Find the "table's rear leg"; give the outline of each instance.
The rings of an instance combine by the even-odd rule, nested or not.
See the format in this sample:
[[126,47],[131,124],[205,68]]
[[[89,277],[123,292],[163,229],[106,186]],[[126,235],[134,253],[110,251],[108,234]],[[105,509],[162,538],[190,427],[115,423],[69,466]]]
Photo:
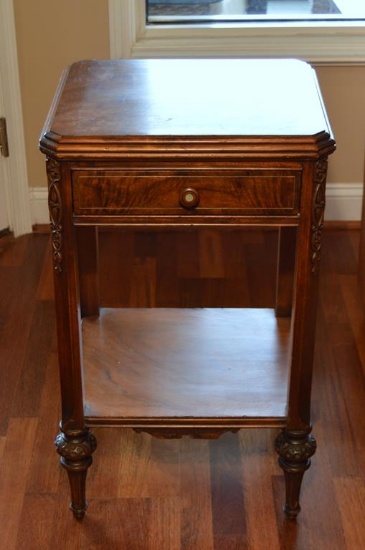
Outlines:
[[98,231],[96,227],[85,227],[76,227],[78,255],[79,282],[80,288],[80,298],[81,316],[99,316],[99,294],[98,271]]
[[276,292],[275,313],[277,317],[290,317],[292,310],[295,271],[296,253],[297,227],[284,226],[279,229],[278,261],[277,266]]

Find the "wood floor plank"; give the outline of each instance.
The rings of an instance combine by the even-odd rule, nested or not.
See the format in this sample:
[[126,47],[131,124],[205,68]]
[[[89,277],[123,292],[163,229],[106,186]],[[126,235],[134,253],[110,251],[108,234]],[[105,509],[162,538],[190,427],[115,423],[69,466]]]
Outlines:
[[21,523],[21,518],[26,488],[35,440],[35,435],[38,424],[38,418],[18,418],[9,420],[9,426],[1,464],[0,487],[0,521],[1,543],[4,549],[12,550],[17,548],[16,543]]
[[1,461],[3,454],[6,441],[6,437],[0,437],[0,467],[1,465]]
[[[89,488],[88,495],[88,501],[99,498],[102,494],[102,499],[113,499],[118,498],[121,486],[120,473],[121,471],[119,467],[123,453],[123,445],[124,441],[128,435],[125,430],[117,430],[109,428],[101,428],[93,430],[97,440],[97,449],[94,454],[94,462],[88,473],[88,484]],[[129,497],[128,493],[122,492],[124,497]]]
[[276,240],[272,240],[273,235],[269,232],[264,232],[264,242],[262,247],[258,247],[257,244],[248,244],[245,248],[245,262],[247,266],[247,273],[249,294],[253,303],[251,304],[255,307],[273,307],[275,298],[275,277],[277,246]]
[[24,262],[27,254],[28,248],[28,236],[23,236],[16,239],[16,241],[7,239],[5,240],[1,239],[0,254],[0,265],[2,268],[7,267],[20,267]]
[[[173,497],[166,499],[160,499],[136,498],[99,500],[95,503],[90,501],[90,509],[83,522],[72,522],[68,530],[64,530],[65,524],[63,518],[59,516],[52,544],[57,544],[62,536],[62,549],[71,550],[79,549],[86,550],[126,549],[131,550],[176,550],[180,549],[179,540],[179,522],[178,507]],[[49,548],[57,548],[56,545]]]
[[185,438],[182,443],[181,452],[181,550],[210,549],[214,547],[213,535],[212,512],[211,485],[210,458],[210,448],[209,441],[205,440],[194,440]]
[[156,307],[156,263],[155,258],[147,257],[145,258],[134,258],[132,266],[132,275],[134,283],[130,295],[130,300],[129,305],[132,307],[142,307],[147,304],[150,307]]
[[132,234],[133,244],[133,257],[141,259],[152,258],[156,256],[157,250],[157,233],[153,231],[149,231],[141,230],[142,231],[137,231]]
[[227,539],[226,545],[232,544],[232,541],[237,541],[233,544],[246,544],[247,538],[247,529],[245,513],[245,500],[244,491],[241,473],[241,457],[239,444],[237,435],[226,433],[218,440],[210,442],[210,460],[211,482],[213,529],[215,547],[221,547],[225,539]]
[[52,495],[45,493],[31,493],[25,495],[16,542],[14,548],[18,549],[37,550],[48,550],[52,548],[58,550],[63,544],[61,539],[54,545],[52,544],[53,536],[53,530],[56,520],[58,500],[57,495]]
[[191,231],[183,233],[179,232],[176,237],[177,243],[177,272],[179,280],[189,279],[193,279],[197,280],[199,277],[199,242],[194,231]]
[[178,267],[177,258],[178,258],[176,241],[177,237],[174,232],[162,232],[157,235],[156,268],[156,307],[179,307],[180,303],[179,292],[180,286],[180,282],[178,278]]
[[278,472],[277,457],[273,452],[275,434],[273,430],[247,430],[239,432],[239,438],[241,450],[241,471],[245,502],[245,514],[247,529],[247,548],[270,548],[270,550],[280,550],[277,520],[275,513],[275,502],[272,487],[272,479]]
[[365,375],[365,340],[364,336],[365,314],[365,310],[361,301],[359,301],[359,288],[357,275],[352,275],[342,280],[342,293],[345,307],[347,312],[347,316],[349,323],[349,330],[351,330],[356,348],[358,352],[360,361]]
[[52,250],[51,239],[49,238],[47,243],[47,247],[45,253],[45,257],[43,263],[42,269],[37,290],[36,299],[39,300],[54,301],[54,290],[53,273]]
[[58,373],[58,363],[54,342],[54,350],[49,354],[43,387],[41,393],[40,406],[38,415],[39,421],[35,436],[35,442],[30,465],[30,474],[27,484],[27,492],[33,494],[56,494],[58,490],[60,475],[65,475],[59,466],[59,457],[55,450],[54,443],[55,437],[58,431],[58,425],[60,417],[60,397],[58,385],[59,380]]
[[[16,258],[16,262],[5,262],[6,266],[0,270],[0,287],[1,291],[0,310],[0,357],[1,373],[0,396],[0,436],[5,434],[15,395],[14,389],[18,384],[21,368],[24,362],[35,305],[35,296],[47,246],[47,237],[38,235],[22,237],[15,241],[13,246],[6,250],[5,257],[9,254],[11,258]],[[12,252],[12,248],[17,249],[19,244],[20,253]]]
[[199,252],[200,250],[199,259],[199,272],[201,277],[209,279],[212,278],[225,278],[225,265],[223,259],[223,249],[221,236],[219,231],[216,229],[203,228],[199,233]]
[[151,470],[149,465],[150,459],[152,438],[145,433],[139,434],[129,429],[125,429],[120,431],[122,432],[122,437],[120,441],[120,454],[119,467],[117,475],[119,480],[118,489],[118,497],[123,498],[129,498],[137,496],[144,497],[149,497],[152,491],[150,490],[149,483],[151,476]]
[[30,327],[23,356],[20,374],[14,392],[14,398],[11,410],[11,416],[35,417],[39,415],[40,400],[42,393],[38,390],[44,386],[45,374],[52,344],[54,340],[55,328],[55,315],[53,302],[41,300],[35,303],[33,314],[30,319]]
[[334,480],[336,492],[336,499],[339,505],[347,550],[365,548],[365,482],[363,477],[358,477],[352,476],[350,477],[339,477]]
[[104,307],[111,306],[127,307],[130,302],[129,297],[131,289],[132,279],[131,265],[134,257],[134,243],[133,236],[129,231],[117,232],[99,230],[99,269],[100,267],[99,282],[100,302]]
[[180,440],[161,440],[152,438],[146,434],[138,434],[130,430],[124,430],[125,437],[121,442],[121,450],[119,472],[119,491],[118,496],[122,498],[141,497],[166,497],[175,496],[180,493]]

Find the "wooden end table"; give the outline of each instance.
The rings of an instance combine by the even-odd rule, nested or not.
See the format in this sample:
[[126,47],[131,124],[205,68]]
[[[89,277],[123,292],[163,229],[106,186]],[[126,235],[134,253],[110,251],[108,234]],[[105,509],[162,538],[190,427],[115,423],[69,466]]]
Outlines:
[[[294,518],[299,511],[299,495],[302,478],[317,445],[311,433],[310,405],[318,278],[325,199],[327,157],[336,149],[312,67],[297,60],[120,60],[116,61],[82,61],[71,66],[62,77],[39,144],[47,159],[62,408],[62,418],[56,443],[61,462],[68,473],[72,497],[71,508],[77,519],[85,516],[85,479],[97,441],[90,430],[91,426],[123,426],[165,437],[216,437],[225,431],[251,427],[273,427],[281,429],[275,443],[286,482],[285,513]],[[98,294],[98,227],[120,228],[177,228],[218,227],[223,231],[247,226],[278,227],[280,237],[276,309],[126,309],[101,307]]]

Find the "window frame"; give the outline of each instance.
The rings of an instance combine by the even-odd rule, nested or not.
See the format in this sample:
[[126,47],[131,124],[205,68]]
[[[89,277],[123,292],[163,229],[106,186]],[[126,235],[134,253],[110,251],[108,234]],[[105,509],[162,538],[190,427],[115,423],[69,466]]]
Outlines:
[[110,51],[112,59],[121,58],[222,57],[295,57],[315,64],[344,64],[361,65],[365,64],[365,21],[295,22],[222,24],[174,25],[146,25],[145,0],[109,0]]

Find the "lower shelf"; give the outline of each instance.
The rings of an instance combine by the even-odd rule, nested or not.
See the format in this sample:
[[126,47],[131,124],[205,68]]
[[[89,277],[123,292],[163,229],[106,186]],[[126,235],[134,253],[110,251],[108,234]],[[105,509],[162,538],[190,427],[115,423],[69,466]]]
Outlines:
[[290,332],[290,318],[276,318],[272,309],[141,309],[101,309],[99,318],[84,318],[82,324],[84,363],[85,414],[87,425],[114,425],[141,428],[238,428],[248,426],[284,426],[286,417]]

